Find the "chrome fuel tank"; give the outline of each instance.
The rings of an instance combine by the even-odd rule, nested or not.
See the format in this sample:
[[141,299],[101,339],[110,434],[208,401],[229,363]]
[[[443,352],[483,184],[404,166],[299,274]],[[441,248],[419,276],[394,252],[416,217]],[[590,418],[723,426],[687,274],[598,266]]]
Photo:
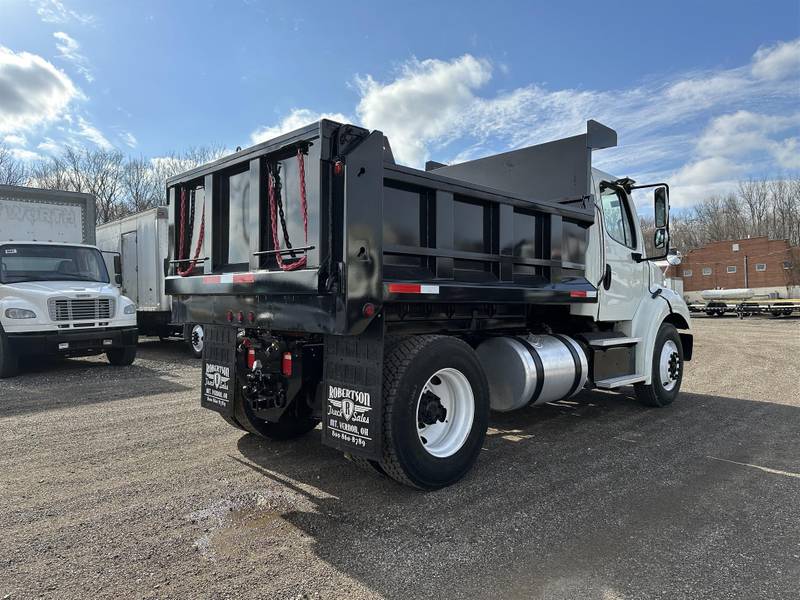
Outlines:
[[538,404],[555,401],[571,397],[584,387],[588,374],[588,364],[584,349],[573,339],[564,335],[549,335],[507,336],[490,338],[478,345],[477,352],[489,383],[491,409],[503,412],[518,409],[530,404]]

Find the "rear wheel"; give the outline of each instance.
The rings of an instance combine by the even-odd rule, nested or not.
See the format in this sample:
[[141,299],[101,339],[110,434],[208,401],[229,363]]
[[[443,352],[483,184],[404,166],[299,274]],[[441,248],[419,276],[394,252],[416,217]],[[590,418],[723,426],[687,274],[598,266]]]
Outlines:
[[263,437],[274,440],[289,440],[302,436],[314,429],[320,421],[311,417],[296,414],[293,406],[289,406],[278,422],[270,422],[255,416],[248,402],[237,394],[234,406],[234,418],[224,417],[227,422],[233,426]]
[[18,373],[19,367],[19,358],[11,349],[5,332],[0,329],[0,378],[6,378],[14,376]]
[[196,358],[201,358],[203,353],[204,341],[204,330],[202,324],[194,324],[191,328],[188,341],[192,355]]
[[137,346],[127,346],[122,348],[118,348],[106,351],[106,355],[109,363],[115,366],[124,366],[131,365],[135,360],[137,352]]
[[651,384],[635,384],[635,390],[638,400],[647,406],[662,407],[671,404],[678,395],[682,382],[684,362],[683,350],[680,338],[676,328],[671,323],[662,323],[656,337],[651,368]]
[[384,362],[384,443],[380,467],[390,476],[401,483],[423,489],[437,489],[454,483],[463,477],[474,464],[482,446],[488,425],[489,405],[488,383],[474,350],[463,341],[453,337],[425,335],[401,339],[388,349]]
[[386,474],[378,461],[363,458],[345,452],[345,457],[358,468],[370,472],[375,472],[381,475],[385,476]]

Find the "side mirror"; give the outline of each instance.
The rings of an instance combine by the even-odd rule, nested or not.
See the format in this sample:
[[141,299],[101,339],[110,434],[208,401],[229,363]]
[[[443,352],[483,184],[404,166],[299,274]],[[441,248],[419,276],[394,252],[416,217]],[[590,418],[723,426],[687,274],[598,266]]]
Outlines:
[[122,285],[122,274],[121,257],[118,253],[113,256],[113,265],[116,285]]
[[669,265],[673,266],[677,266],[681,264],[682,263],[682,259],[680,255],[676,254],[669,254],[667,257],[667,261]]
[[668,214],[668,193],[666,187],[657,187],[654,191],[654,219],[656,228],[664,228],[667,226]]
[[654,235],[654,247],[657,249],[662,249],[666,247],[667,239],[667,231],[665,227],[660,227],[655,230]]

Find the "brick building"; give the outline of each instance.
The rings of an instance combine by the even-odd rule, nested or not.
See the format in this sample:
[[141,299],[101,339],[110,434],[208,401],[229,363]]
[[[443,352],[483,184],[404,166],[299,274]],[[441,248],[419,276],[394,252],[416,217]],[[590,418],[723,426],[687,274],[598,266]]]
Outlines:
[[704,247],[692,250],[683,256],[681,265],[669,268],[668,275],[683,280],[684,296],[690,301],[700,301],[700,291],[711,289],[751,288],[757,296],[772,297],[800,297],[800,247],[792,247],[787,240],[772,240],[767,237],[757,237],[748,239],[713,242]]

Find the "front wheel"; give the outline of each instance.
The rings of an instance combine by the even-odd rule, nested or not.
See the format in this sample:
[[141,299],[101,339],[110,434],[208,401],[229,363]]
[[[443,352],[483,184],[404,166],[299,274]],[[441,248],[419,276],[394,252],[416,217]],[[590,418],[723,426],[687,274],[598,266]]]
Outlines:
[[468,472],[476,460],[481,449],[488,425],[489,409],[489,394],[487,380],[476,354],[468,344],[454,337],[426,335],[401,339],[389,347],[384,359],[384,436],[382,457],[379,463],[382,471],[401,483],[423,489],[438,489],[456,482]]
[[135,361],[137,350],[137,346],[128,346],[121,348],[112,349],[107,351],[106,354],[109,363],[115,366],[125,366],[130,365]]
[[639,401],[648,406],[663,407],[672,403],[679,393],[682,381],[684,366],[684,358],[682,344],[677,330],[671,323],[662,323],[657,334],[653,351],[653,357],[651,369],[651,384],[635,384],[635,392]]

